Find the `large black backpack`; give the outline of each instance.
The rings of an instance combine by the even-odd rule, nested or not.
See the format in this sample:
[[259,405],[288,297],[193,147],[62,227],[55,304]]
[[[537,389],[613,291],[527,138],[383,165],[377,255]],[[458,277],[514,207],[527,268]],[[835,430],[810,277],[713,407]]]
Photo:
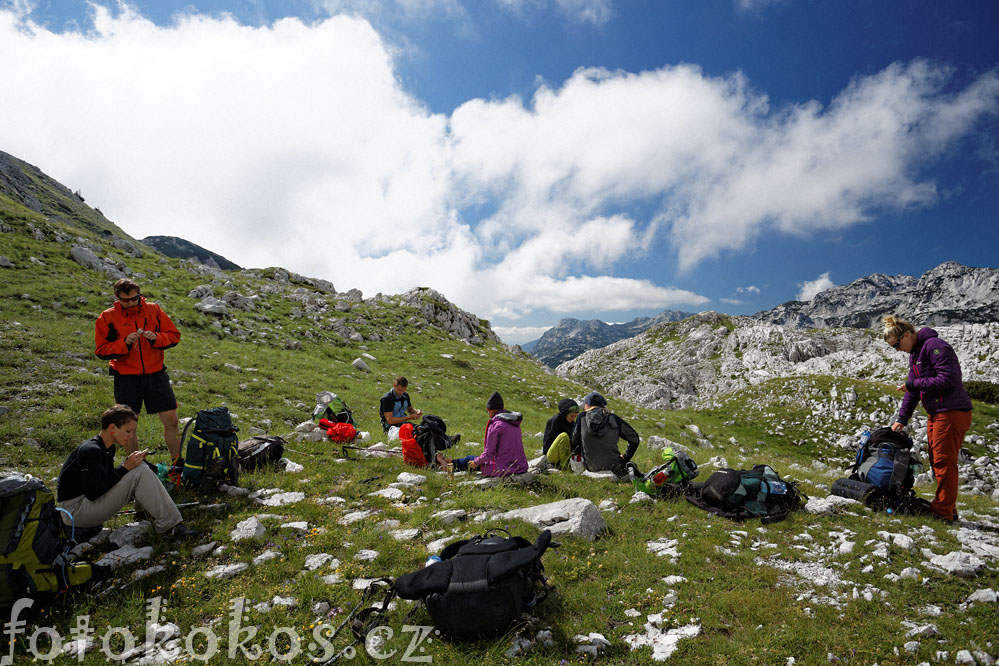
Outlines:
[[460,434],[450,438],[446,433],[446,425],[443,419],[438,416],[428,414],[423,416],[420,423],[413,426],[413,434],[427,461],[433,464],[437,452],[451,448],[460,438]]
[[506,537],[490,534],[458,541],[447,546],[441,553],[441,560],[414,572],[399,577],[394,584],[395,591],[402,599],[423,600],[437,629],[451,638],[468,639],[498,635],[506,631],[519,617],[522,612],[529,612],[547,596],[548,589],[541,558],[549,546],[558,547],[551,542],[551,530],[543,530],[534,544],[519,536]]
[[103,576],[102,568],[85,562],[73,562],[70,551],[76,544],[71,535],[67,537],[53,494],[38,478],[15,474],[0,478],[0,609],[9,606],[21,598],[35,598],[41,593],[61,592],[88,581],[97,574],[99,578]]
[[783,520],[807,498],[798,491],[796,483],[782,480],[777,472],[767,465],[759,463],[750,470],[723,469],[713,472],[704,483],[692,483],[686,499],[692,504],[715,514],[735,520],[759,517],[766,524]]
[[257,435],[238,443],[239,471],[249,471],[268,466],[277,466],[283,454],[286,442],[282,437],[274,435]]
[[[185,452],[185,460],[182,476],[183,481],[204,490],[214,490],[220,483],[238,484],[238,427],[234,426],[227,407],[222,406],[199,411],[196,416],[186,424],[181,439],[181,447]],[[187,433],[191,430],[189,439]]]

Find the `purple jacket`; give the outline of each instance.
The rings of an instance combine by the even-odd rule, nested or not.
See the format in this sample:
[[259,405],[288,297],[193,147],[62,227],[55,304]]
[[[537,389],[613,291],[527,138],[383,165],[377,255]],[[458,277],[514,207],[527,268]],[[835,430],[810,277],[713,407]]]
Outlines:
[[474,460],[481,472],[482,476],[491,477],[526,473],[528,465],[523,445],[520,425],[522,420],[522,414],[503,410],[489,420],[486,429],[483,453]]
[[950,345],[938,337],[937,332],[933,329],[925,327],[918,331],[917,338],[909,358],[910,369],[906,383],[906,393],[902,401],[897,419],[903,425],[907,423],[921,398],[926,413],[930,414],[954,410],[972,410],[972,402],[962,383],[962,372],[957,356]]

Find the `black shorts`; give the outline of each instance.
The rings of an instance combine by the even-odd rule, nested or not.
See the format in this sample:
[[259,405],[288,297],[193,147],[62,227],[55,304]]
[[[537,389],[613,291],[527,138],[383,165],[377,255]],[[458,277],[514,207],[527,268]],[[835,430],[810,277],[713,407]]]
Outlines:
[[130,375],[114,374],[114,395],[116,403],[127,405],[138,415],[144,402],[147,414],[153,414],[177,409],[177,402],[165,369],[155,373],[146,375]]

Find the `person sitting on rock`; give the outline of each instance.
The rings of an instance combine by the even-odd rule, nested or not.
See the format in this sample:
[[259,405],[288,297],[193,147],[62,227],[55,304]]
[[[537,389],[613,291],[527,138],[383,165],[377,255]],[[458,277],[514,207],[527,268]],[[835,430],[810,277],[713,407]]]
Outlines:
[[78,528],[99,528],[133,499],[137,516],[144,513],[152,519],[156,532],[176,538],[188,538],[198,534],[183,524],[180,512],[156,474],[145,460],[148,451],[132,451],[118,467],[114,466],[115,445],[125,447],[130,440],[134,441],[138,418],[128,405],[116,404],[101,415],[101,432],[80,445],[69,455],[60,472],[57,489],[57,504],[73,517],[63,515],[64,522]]
[[489,419],[486,428],[483,453],[478,456],[472,455],[451,460],[439,453],[435,456],[442,469],[453,463],[455,470],[480,470],[483,477],[496,477],[522,474],[528,471],[528,464],[523,444],[521,428],[522,414],[505,410],[502,396],[497,392],[493,392],[485,405]]
[[570,437],[573,429],[573,425],[579,414],[579,405],[572,398],[565,398],[558,403],[558,413],[550,418],[546,424],[543,440],[543,451],[549,464],[557,468],[565,468],[568,464],[571,453]]
[[380,413],[383,431],[387,432],[392,426],[400,426],[408,421],[416,421],[422,416],[423,412],[413,407],[407,390],[409,382],[405,376],[398,376],[391,389],[380,398]]
[[[627,474],[626,464],[632,459],[640,443],[640,436],[625,420],[608,410],[606,399],[597,392],[590,392],[583,400],[584,411],[576,420],[571,438],[572,449],[581,451],[585,467],[589,471],[611,471],[620,477]],[[620,438],[629,443],[626,452],[621,454],[617,443]]]

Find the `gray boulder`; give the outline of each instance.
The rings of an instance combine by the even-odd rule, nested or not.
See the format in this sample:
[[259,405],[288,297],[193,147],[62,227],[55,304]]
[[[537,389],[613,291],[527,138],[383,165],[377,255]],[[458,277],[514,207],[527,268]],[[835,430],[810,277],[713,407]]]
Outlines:
[[548,504],[510,511],[497,516],[501,520],[522,520],[531,524],[540,529],[550,529],[553,535],[564,535],[577,536],[592,541],[606,530],[607,526],[600,511],[592,501],[584,498],[572,498]]

